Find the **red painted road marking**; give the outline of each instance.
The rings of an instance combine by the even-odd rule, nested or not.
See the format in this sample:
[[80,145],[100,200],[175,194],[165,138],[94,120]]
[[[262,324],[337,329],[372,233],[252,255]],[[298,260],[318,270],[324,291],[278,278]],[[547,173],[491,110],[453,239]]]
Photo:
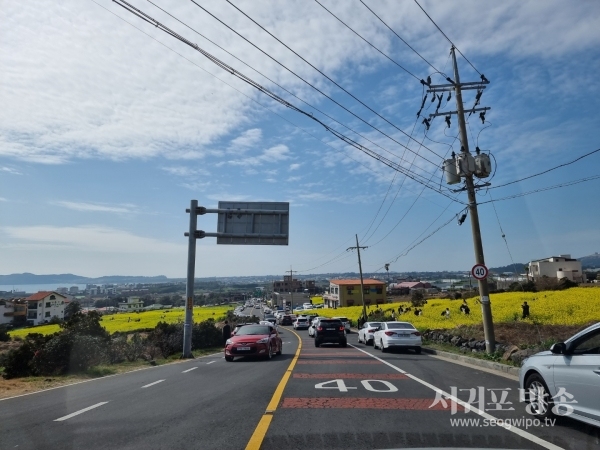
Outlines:
[[395,374],[368,374],[346,373],[294,373],[292,378],[309,379],[367,379],[371,380],[375,379],[392,380],[405,379],[409,378],[404,374],[397,373]]
[[[286,408],[324,408],[347,409],[385,409],[408,410],[450,410],[452,402],[448,400],[446,409],[440,401],[430,408],[430,406],[434,403],[434,399],[417,398],[411,399],[404,398],[400,399],[368,398],[332,398],[320,397],[318,398],[284,398],[281,407]],[[458,411],[462,411],[463,407],[459,405],[454,405]]]
[[296,364],[329,364],[327,365],[335,364],[372,364],[370,365],[377,364],[383,364],[379,361],[375,360],[357,360],[359,359],[351,360],[330,360],[332,359],[326,360],[303,360],[299,359]]

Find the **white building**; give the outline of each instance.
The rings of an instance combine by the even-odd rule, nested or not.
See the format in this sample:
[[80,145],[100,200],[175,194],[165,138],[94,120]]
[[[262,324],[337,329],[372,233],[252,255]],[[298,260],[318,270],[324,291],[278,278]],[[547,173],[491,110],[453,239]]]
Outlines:
[[575,259],[572,259],[570,255],[560,255],[543,259],[531,261],[529,265],[529,277],[535,280],[544,276],[551,278],[555,278],[559,279],[566,278],[571,281],[580,282],[585,282],[582,266],[581,262]]
[[144,311],[144,306],[143,301],[138,297],[128,297],[126,302],[119,303],[119,312],[129,312]]
[[49,322],[53,318],[64,319],[64,313],[65,307],[68,302],[66,297],[56,292],[41,291],[26,298],[27,306],[27,322],[33,325],[37,325]]
[[1,299],[0,302],[0,325],[4,324],[8,324],[12,322],[14,313],[14,303],[10,301]]

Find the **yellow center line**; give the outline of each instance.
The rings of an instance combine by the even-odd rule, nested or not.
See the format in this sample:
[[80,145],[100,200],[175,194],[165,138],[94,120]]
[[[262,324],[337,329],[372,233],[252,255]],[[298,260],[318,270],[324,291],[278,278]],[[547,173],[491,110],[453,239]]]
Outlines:
[[268,430],[273,417],[273,415],[280,401],[284,390],[294,368],[299,357],[302,346],[302,340],[300,336],[292,330],[290,330],[298,339],[298,347],[293,359],[287,369],[279,383],[268,405],[266,410],[253,433],[246,447],[246,450],[259,450]]

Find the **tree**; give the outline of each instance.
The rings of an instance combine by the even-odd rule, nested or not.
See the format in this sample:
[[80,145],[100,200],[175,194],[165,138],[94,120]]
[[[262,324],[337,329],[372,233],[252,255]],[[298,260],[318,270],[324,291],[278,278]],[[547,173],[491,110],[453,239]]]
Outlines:
[[425,303],[424,296],[422,292],[417,290],[413,290],[411,294],[411,304],[416,307],[419,307],[424,305]]
[[66,305],[64,312],[64,316],[65,320],[67,320],[72,316],[80,312],[81,310],[81,305],[79,301],[72,301]]

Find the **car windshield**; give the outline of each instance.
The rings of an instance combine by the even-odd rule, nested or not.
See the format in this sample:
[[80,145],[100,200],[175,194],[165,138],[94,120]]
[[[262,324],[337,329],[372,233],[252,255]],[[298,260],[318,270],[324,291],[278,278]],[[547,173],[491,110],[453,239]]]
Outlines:
[[237,336],[250,335],[267,335],[271,333],[272,328],[268,326],[260,325],[246,325],[239,329],[236,334]]
[[409,323],[395,323],[391,322],[393,323],[387,323],[387,328],[390,329],[415,329],[415,327]]

